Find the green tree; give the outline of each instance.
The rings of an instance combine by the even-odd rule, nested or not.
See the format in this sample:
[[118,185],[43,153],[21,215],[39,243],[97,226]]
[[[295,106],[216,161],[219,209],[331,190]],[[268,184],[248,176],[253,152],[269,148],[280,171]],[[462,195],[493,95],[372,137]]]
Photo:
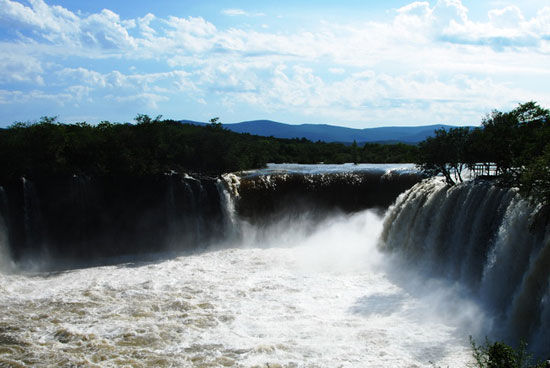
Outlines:
[[543,204],[544,205],[550,205],[550,145],[547,145],[542,155],[533,158],[530,163],[523,168],[518,180],[519,181],[518,185],[522,194],[529,198],[534,202]]
[[486,160],[496,163],[498,172],[512,183],[517,181],[523,166],[527,164],[536,156],[540,155],[548,142],[541,134],[550,119],[549,111],[540,107],[537,103],[531,101],[520,105],[516,108],[509,112],[494,111],[482,121],[485,150],[487,151]]
[[483,119],[481,128],[472,129],[464,128],[453,128],[448,131],[441,129],[436,131],[434,137],[430,137],[419,144],[416,163],[423,172],[430,176],[442,174],[450,185],[462,180],[461,173],[465,165],[469,167],[479,163],[487,164],[492,163],[497,165],[497,178],[500,184],[519,187],[522,193],[531,198],[534,202],[550,205],[550,155],[550,112],[534,102],[527,102],[508,112],[494,111]]
[[419,144],[419,152],[416,164],[423,172],[430,176],[442,174],[448,184],[452,185],[463,181],[461,174],[467,162],[466,158],[468,146],[469,128],[459,127],[461,128],[452,128],[448,130],[442,129],[435,130],[435,137],[429,137],[424,141]]

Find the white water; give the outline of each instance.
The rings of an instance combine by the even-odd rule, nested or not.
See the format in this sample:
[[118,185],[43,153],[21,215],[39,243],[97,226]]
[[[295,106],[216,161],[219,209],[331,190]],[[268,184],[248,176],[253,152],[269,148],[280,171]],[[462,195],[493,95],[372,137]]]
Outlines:
[[262,231],[245,225],[242,240],[229,249],[227,243],[207,251],[156,263],[99,267],[44,275],[0,275],[0,366],[51,366],[213,367],[225,366],[248,367],[430,367],[430,360],[439,366],[464,366],[470,358],[467,336],[482,316],[475,304],[461,297],[460,291],[440,282],[422,280],[402,270],[395,270],[396,264],[378,252],[377,247],[383,219],[367,211],[350,216],[336,216],[316,227],[305,220],[278,224]]
[[388,210],[382,241],[383,247],[402,260],[405,267],[415,268],[420,272],[456,283],[480,303],[491,316],[491,320],[484,319],[485,325],[482,330],[493,339],[503,340],[510,344],[516,344],[521,340],[527,341],[529,349],[541,358],[547,357],[550,352],[550,229],[548,224],[537,222],[537,211],[512,189],[503,189],[487,183],[467,183],[448,188],[438,179],[422,182],[400,196],[393,207]]

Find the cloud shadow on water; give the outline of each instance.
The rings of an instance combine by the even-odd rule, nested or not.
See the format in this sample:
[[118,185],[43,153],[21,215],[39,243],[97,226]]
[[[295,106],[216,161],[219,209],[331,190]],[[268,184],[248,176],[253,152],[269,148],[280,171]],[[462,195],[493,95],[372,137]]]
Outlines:
[[375,294],[364,296],[358,299],[353,306],[351,306],[349,311],[354,314],[361,315],[365,317],[369,317],[373,315],[377,315],[388,316],[401,310],[405,300],[403,296],[399,294],[375,293]]

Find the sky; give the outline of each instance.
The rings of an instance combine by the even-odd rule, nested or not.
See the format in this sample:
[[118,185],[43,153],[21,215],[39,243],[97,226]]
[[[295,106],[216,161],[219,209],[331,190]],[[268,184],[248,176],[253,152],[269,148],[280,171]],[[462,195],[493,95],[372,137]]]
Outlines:
[[137,114],[204,121],[217,116],[223,123],[267,119],[293,124],[320,123],[359,128],[435,124],[478,125],[484,116],[494,110],[508,111],[523,102],[536,101],[544,107],[550,107],[550,0],[496,1],[441,0],[425,1],[322,0],[313,2],[280,0],[276,2],[259,1],[137,0],[133,1],[105,0],[84,1],[78,0],[0,0],[0,128],[17,121],[36,121],[42,116],[57,116],[60,122],[132,122]]

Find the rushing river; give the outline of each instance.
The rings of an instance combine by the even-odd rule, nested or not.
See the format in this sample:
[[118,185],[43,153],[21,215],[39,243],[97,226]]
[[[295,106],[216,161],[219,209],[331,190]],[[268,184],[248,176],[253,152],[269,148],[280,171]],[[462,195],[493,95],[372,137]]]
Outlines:
[[[303,224],[282,223],[260,234],[249,228],[243,242],[232,247],[216,248],[163,261],[98,267],[48,274],[22,275],[2,275],[0,290],[0,366],[75,366],[198,367],[226,366],[245,367],[401,367],[430,366],[430,360],[441,366],[463,366],[468,359],[467,332],[462,330],[464,318],[447,318],[456,312],[442,299],[458,297],[449,293],[434,300],[435,290],[415,294],[389,273],[392,267],[377,250],[377,242],[382,226],[381,218],[369,210],[350,216],[335,216],[305,232]],[[465,300],[460,307],[476,308]]]

